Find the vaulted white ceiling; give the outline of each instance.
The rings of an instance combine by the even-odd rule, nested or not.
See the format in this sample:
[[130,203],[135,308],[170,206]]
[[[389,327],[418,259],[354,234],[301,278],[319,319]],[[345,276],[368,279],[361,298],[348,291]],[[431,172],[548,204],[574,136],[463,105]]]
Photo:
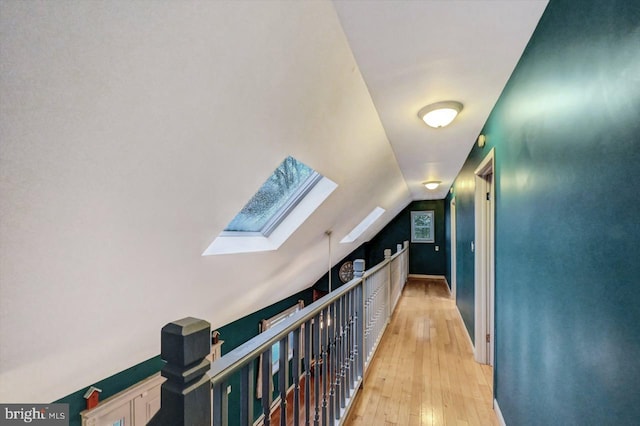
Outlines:
[[[428,1],[351,1],[333,0],[341,23],[409,188],[414,199],[440,199],[444,198],[525,47],[546,5],[548,0]],[[437,129],[429,128],[416,115],[423,106],[445,100],[455,100],[464,104],[463,111],[449,127]],[[431,180],[443,181],[437,190],[429,191],[421,183]]]
[[[442,198],[461,165],[525,45],[543,9],[545,1],[263,1],[230,1],[103,2],[61,1],[0,3],[0,196],[0,400],[7,402],[49,402],[159,354],[159,328],[168,322],[187,316],[204,318],[219,327],[309,287],[327,271],[329,246],[334,264],[378,232],[413,199]],[[277,251],[201,257],[202,253],[286,156],[291,155],[337,183],[338,187]],[[424,104],[449,99],[461,101],[466,107],[450,128],[432,130],[415,116]],[[337,243],[378,206],[386,210],[380,219],[352,244]],[[430,194],[419,184],[426,179],[443,180],[442,189]]]

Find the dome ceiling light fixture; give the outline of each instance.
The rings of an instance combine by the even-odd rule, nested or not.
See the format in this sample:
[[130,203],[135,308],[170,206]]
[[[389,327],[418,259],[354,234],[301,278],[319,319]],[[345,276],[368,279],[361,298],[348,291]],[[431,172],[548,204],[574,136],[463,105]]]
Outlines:
[[425,182],[424,185],[427,189],[432,190],[433,190],[437,189],[441,182],[442,181],[427,181],[429,182]]
[[454,101],[442,101],[422,107],[418,113],[418,117],[431,127],[436,128],[445,127],[451,123],[463,108],[463,106],[460,102]]

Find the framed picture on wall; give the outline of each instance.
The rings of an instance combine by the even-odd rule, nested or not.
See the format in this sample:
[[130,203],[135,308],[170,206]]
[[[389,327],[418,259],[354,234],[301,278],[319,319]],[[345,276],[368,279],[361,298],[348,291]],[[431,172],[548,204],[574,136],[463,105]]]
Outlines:
[[428,211],[411,211],[411,243],[435,243],[434,228],[434,210]]

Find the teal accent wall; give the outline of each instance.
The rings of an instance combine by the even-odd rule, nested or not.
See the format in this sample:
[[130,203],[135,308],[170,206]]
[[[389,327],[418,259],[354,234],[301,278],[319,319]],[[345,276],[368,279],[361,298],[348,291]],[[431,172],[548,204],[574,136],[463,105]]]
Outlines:
[[[475,253],[470,249],[475,237],[475,225],[474,202],[475,193],[474,182],[474,170],[489,150],[485,147],[486,151],[478,150],[472,150],[453,186],[454,192],[449,194],[445,201],[447,221],[447,236],[446,244],[448,254],[451,249],[450,232],[451,228],[450,217],[450,200],[455,197],[456,201],[456,232],[457,236],[456,247],[457,267],[456,284],[457,304],[467,330],[471,339],[475,340],[474,316],[475,292],[474,283],[475,263]],[[451,270],[450,259],[448,255],[446,277],[451,284]]]
[[496,337],[495,396],[508,425],[632,425],[640,420],[640,260],[640,198],[635,180],[640,170],[640,1],[551,0],[523,55],[483,129],[488,141],[484,149],[474,147],[454,184],[458,221],[458,304],[468,329],[473,330],[473,257],[468,244],[473,238],[473,170],[490,149],[495,147],[496,193]]
[[[393,219],[374,237],[364,246],[367,254],[366,262],[368,269],[384,260],[384,249],[390,248],[394,254],[397,250],[397,244],[406,241],[411,241],[411,211],[433,210],[435,223],[435,243],[410,243],[409,274],[444,275],[447,270],[446,261],[447,255],[445,233],[445,217],[444,200],[424,200],[412,202]],[[437,245],[440,251],[434,250]]]

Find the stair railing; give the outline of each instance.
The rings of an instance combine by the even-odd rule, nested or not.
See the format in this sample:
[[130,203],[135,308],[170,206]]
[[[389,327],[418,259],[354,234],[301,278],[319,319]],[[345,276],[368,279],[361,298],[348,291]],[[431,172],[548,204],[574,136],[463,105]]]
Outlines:
[[[221,357],[211,365],[206,358],[210,350],[210,324],[206,321],[189,317],[167,324],[161,331],[161,358],[166,361],[161,374],[168,379],[162,385],[161,408],[149,424],[172,426],[225,426],[229,424],[251,426],[257,423],[271,425],[272,410],[279,406],[279,425],[287,425],[291,415],[293,425],[330,426],[343,423],[359,389],[363,386],[367,369],[382,337],[407,278],[408,270],[408,241],[393,255],[385,249],[385,260],[366,272],[363,260],[354,260],[354,276],[352,280]],[[239,396],[231,413],[227,385],[239,376],[240,385]],[[257,413],[254,408],[258,363],[261,363],[261,401]],[[274,361],[279,364],[276,381],[272,370]],[[272,360],[274,345],[278,348],[279,360]],[[288,394],[292,407],[288,410]]]

